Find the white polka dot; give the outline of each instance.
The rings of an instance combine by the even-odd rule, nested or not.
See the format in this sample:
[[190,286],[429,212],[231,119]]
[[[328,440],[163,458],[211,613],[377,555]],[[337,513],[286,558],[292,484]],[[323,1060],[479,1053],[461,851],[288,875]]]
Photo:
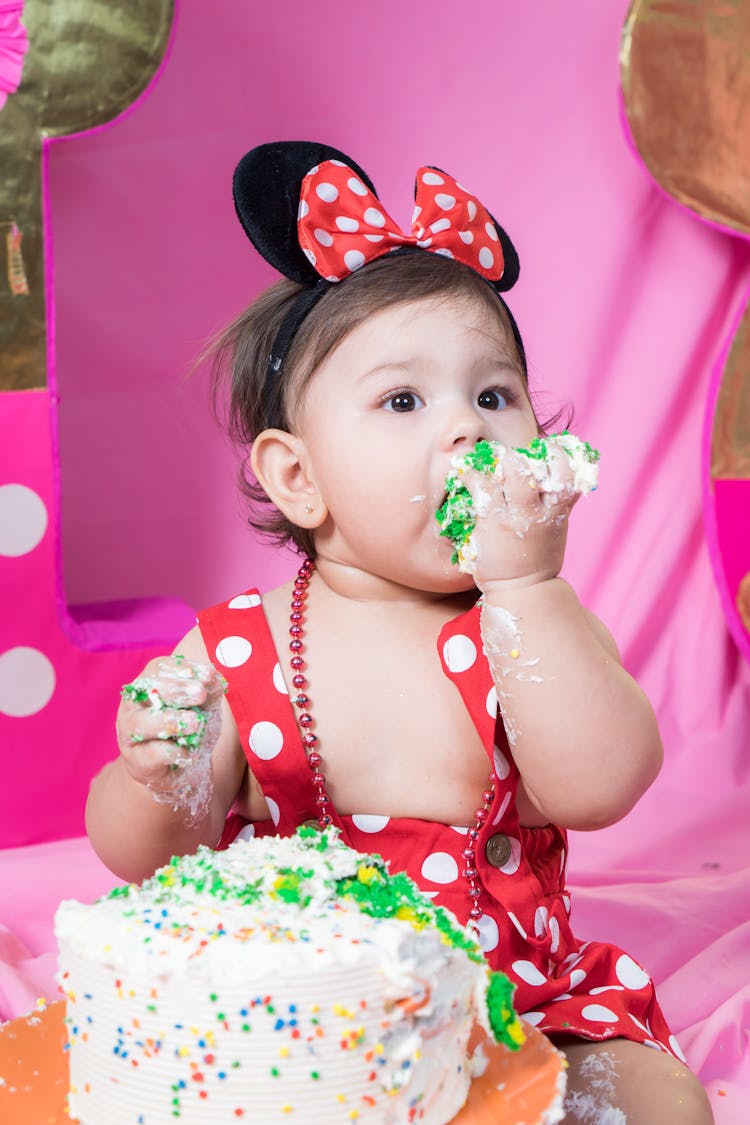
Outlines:
[[336,224],[339,229],[345,232],[356,232],[359,228],[359,222],[355,219],[345,216],[340,216],[336,218]]
[[585,971],[578,969],[574,969],[570,974],[570,987],[574,989],[586,979],[587,975]]
[[333,184],[326,182],[316,185],[316,193],[320,199],[326,202],[334,202],[338,197],[338,190]]
[[647,986],[650,982],[650,978],[644,971],[633,959],[626,954],[622,954],[617,961],[615,968],[617,979],[626,987],[635,990],[639,990]]
[[423,209],[419,206],[415,206],[412,213],[412,227],[415,224]]
[[570,914],[571,905],[570,896],[566,894],[562,894],[562,900],[563,904],[566,914]]
[[333,243],[333,238],[330,233],[320,228],[316,228],[314,231],[314,236],[319,244],[326,247],[330,247]]
[[444,230],[450,229],[451,225],[451,220],[447,218],[443,218],[430,225],[430,229],[433,234],[437,234]]
[[509,790],[504,796],[493,819],[492,824],[495,825],[499,824],[506,812],[511,800],[511,794]]
[[624,987],[621,985],[607,985],[590,989],[588,994],[592,996],[601,994],[610,991],[624,991]]
[[455,881],[458,877],[458,866],[455,859],[447,852],[434,852],[427,856],[422,865],[421,872],[423,878],[436,883],[445,884]]
[[498,715],[498,700],[496,688],[493,686],[488,693],[485,704],[487,712],[491,718],[496,719]]
[[443,650],[443,656],[448,669],[454,673],[460,673],[466,671],[475,663],[477,656],[477,651],[476,647],[470,638],[462,634],[458,634],[446,640]]
[[373,207],[370,207],[365,210],[364,216],[364,220],[371,225],[377,227],[384,227],[386,221],[384,215],[377,209]]
[[252,823],[248,823],[241,829],[236,838],[237,839],[243,839],[248,840],[254,838],[255,834],[255,825]]
[[253,650],[251,642],[244,637],[236,636],[229,636],[222,639],[217,646],[215,652],[216,658],[223,666],[232,668],[237,667],[245,663],[251,655]]
[[498,242],[498,235],[494,224],[488,221],[485,225],[486,232],[491,239]]
[[240,610],[255,608],[261,605],[261,597],[257,594],[241,594],[231,599],[228,603],[228,608]]
[[549,920],[549,912],[546,907],[540,906],[535,910],[534,925],[535,936],[539,938],[546,934]]
[[274,686],[279,693],[284,694],[288,694],[288,690],[280,664],[277,662],[274,667],[272,676]]
[[443,248],[438,248],[435,252],[440,255],[450,258],[453,258],[454,256],[451,250],[446,247],[441,247]]
[[540,986],[546,983],[547,979],[541,972],[532,962],[525,960],[519,960],[512,963],[512,968],[515,973],[520,979],[529,984],[535,986]]
[[298,210],[298,220],[304,218],[309,212],[309,207],[308,203],[304,200],[300,200]]
[[460,231],[459,236],[464,243],[468,245],[472,243],[474,239],[474,234],[470,231]]
[[592,1022],[608,1023],[617,1022],[617,1016],[610,1009],[598,1004],[592,1004],[584,1007],[581,1014],[586,1019]]
[[541,1012],[532,1011],[530,1012],[526,1012],[522,1014],[522,1019],[531,1026],[536,1027],[544,1021],[545,1017],[545,1013]]
[[344,260],[347,267],[352,272],[360,268],[365,263],[365,256],[359,250],[348,250],[344,256]]
[[552,1002],[558,1002],[566,1000],[572,999],[572,994],[568,992],[559,995],[551,998]]
[[508,911],[507,914],[512,923],[523,938],[527,940],[527,935],[524,928],[516,916],[513,912]]
[[14,717],[26,717],[39,712],[48,704],[54,692],[56,684],[55,670],[49,659],[41,652],[33,647],[19,646],[8,650],[0,656],[0,713]]
[[310,250],[304,247],[304,253],[307,258],[314,267],[316,264],[316,257],[314,253]]
[[423,174],[422,179],[423,183],[434,186],[442,186],[446,181],[440,176],[437,173],[428,171]]
[[380,831],[389,823],[390,817],[370,814],[353,814],[352,819],[355,826],[361,831],[367,833],[376,833]]
[[479,262],[482,267],[489,270],[494,264],[494,256],[488,247],[481,247],[479,254]]
[[507,836],[511,846],[511,857],[503,866],[497,869],[503,874],[508,875],[514,875],[520,866],[521,849],[520,840],[511,836]]
[[631,1019],[636,1025],[640,1029],[646,1034],[650,1034],[649,1029],[635,1017],[632,1013],[628,1012],[628,1014]]
[[334,159],[330,159],[330,163],[338,167],[346,168],[347,166],[344,162]]
[[468,826],[462,826],[450,825],[451,829],[459,834],[464,835],[468,834],[469,828]]
[[493,754],[495,771],[500,780],[506,779],[510,773],[510,764],[508,758],[500,748],[495,745]]
[[675,1036],[674,1035],[670,1035],[668,1040],[669,1044],[673,1051],[681,1061],[687,1064],[687,1060]]
[[560,933],[559,924],[556,918],[553,916],[549,921],[549,931],[551,939],[550,948],[550,953],[555,954],[559,948],[560,942]]
[[499,942],[499,929],[496,920],[488,915],[483,914],[477,921],[478,938],[480,946],[485,953],[487,953],[495,949]]
[[364,234],[365,239],[373,243],[381,242],[384,238],[384,235],[380,234]]
[[283,734],[277,725],[269,721],[260,721],[251,728],[249,739],[250,748],[256,756],[263,760],[271,760],[279,754],[283,746]]
[[473,200],[469,200],[467,203],[467,209],[468,215],[470,220],[473,221],[476,216],[477,212],[477,206]]
[[266,801],[272,821],[275,826],[278,826],[280,819],[280,809],[278,803],[269,797],[265,797]]
[[432,238],[423,238],[417,240],[417,245],[421,248],[429,248],[432,243]]
[[358,179],[352,176],[347,182],[349,189],[355,194],[361,197],[368,195],[368,188]]
[[33,490],[22,484],[13,483],[0,486],[0,555],[10,557],[18,557],[28,553],[36,547],[44,536],[48,522],[47,509],[40,496]]
[[435,202],[441,209],[448,210],[455,206],[456,200],[454,196],[444,193],[437,193],[435,196]]

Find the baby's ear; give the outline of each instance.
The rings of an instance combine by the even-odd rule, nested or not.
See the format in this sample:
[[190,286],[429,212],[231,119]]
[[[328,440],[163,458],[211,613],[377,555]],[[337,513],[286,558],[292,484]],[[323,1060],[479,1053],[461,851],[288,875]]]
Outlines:
[[291,523],[301,528],[312,529],[320,527],[326,520],[328,512],[310,472],[305,443],[299,438],[281,429],[266,429],[255,438],[251,453],[251,467],[260,484],[273,503]]

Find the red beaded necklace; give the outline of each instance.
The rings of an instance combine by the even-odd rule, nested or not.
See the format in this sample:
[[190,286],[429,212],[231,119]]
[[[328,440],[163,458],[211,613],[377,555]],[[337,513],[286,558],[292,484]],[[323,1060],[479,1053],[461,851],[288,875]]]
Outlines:
[[[309,583],[315,568],[313,560],[307,557],[300,567],[293,586],[290,616],[290,639],[292,683],[297,692],[292,701],[299,710],[298,719],[304,749],[315,793],[315,803],[318,809],[318,824],[323,829],[332,823],[331,811],[334,807],[327,791],[322,759],[318,749],[318,738],[312,729],[314,722],[311,712],[312,702],[306,691],[309,682],[303,672],[305,661],[302,655],[304,648],[304,616]],[[476,810],[474,823],[467,831],[467,845],[461,854],[466,864],[462,874],[467,881],[470,906],[469,917],[474,925],[482,915],[477,902],[481,894],[476,866],[476,846],[482,827],[487,819],[495,794],[494,773],[490,773],[487,789],[482,793],[483,806]]]

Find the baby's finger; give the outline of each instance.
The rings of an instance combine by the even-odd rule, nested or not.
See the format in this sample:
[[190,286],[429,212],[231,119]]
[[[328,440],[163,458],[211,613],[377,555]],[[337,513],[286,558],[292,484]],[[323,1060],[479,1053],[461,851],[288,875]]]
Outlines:
[[123,733],[132,744],[155,740],[170,740],[199,734],[205,725],[205,718],[198,712],[193,710],[164,707],[158,710],[141,708]]
[[515,510],[522,509],[532,509],[538,507],[542,483],[548,474],[544,462],[530,459],[515,451],[509,451],[505,458],[505,471],[504,494],[508,505]]

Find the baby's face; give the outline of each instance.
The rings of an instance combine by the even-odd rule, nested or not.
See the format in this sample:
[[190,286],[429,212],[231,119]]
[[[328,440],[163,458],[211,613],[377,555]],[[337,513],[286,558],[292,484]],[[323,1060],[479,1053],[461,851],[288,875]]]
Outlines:
[[468,588],[472,583],[450,563],[452,546],[439,536],[434,514],[443,499],[452,456],[466,452],[481,438],[524,447],[539,433],[513,342],[500,320],[480,303],[426,299],[378,312],[349,334],[321,364],[306,387],[296,418],[295,430],[305,443],[317,486],[330,515],[315,537],[318,553],[415,589],[451,592]]

